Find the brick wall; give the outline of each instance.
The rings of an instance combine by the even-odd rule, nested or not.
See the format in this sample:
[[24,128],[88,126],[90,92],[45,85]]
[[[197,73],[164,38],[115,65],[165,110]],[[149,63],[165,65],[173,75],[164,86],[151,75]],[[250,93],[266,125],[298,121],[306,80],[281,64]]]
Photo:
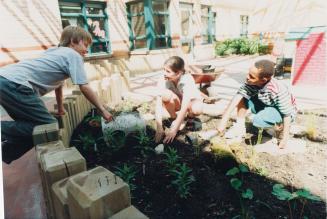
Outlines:
[[327,80],[326,43],[326,33],[312,33],[305,39],[301,40],[297,40],[296,44],[296,48],[294,68],[294,73],[292,83],[294,85],[312,85],[323,86],[327,85]]
[[0,66],[16,62],[23,59],[34,57],[47,48],[52,46],[58,44],[61,31],[62,31],[61,22],[57,0],[30,0],[26,1],[18,0],[12,0],[10,1],[0,1],[0,27],[1,31],[0,38]]

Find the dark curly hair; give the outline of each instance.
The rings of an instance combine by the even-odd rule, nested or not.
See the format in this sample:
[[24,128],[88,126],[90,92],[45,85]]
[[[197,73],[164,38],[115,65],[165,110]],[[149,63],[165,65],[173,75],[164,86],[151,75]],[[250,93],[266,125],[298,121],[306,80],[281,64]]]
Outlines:
[[275,69],[275,63],[269,60],[260,60],[256,62],[254,64],[257,69],[259,69],[260,72],[259,75],[260,78],[270,78],[274,75]]

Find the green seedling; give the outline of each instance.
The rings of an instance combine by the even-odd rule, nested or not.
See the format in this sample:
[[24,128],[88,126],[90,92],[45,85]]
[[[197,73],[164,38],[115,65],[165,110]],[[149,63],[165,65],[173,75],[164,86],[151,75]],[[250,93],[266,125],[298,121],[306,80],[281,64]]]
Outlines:
[[[274,184],[272,194],[277,197],[277,199],[284,201],[287,201],[289,209],[289,215],[291,219],[293,219],[294,213],[296,209],[296,200],[299,200],[302,205],[300,213],[299,218],[302,218],[304,211],[305,205],[309,200],[312,201],[322,201],[319,197],[312,195],[308,190],[304,189],[300,189],[294,192],[290,192],[281,184]],[[293,202],[293,209],[291,206],[291,202]]]
[[147,133],[142,130],[139,130],[137,135],[136,138],[138,142],[138,145],[135,147],[140,149],[141,154],[145,160],[150,154],[151,154],[155,152],[152,146],[154,143],[153,138],[150,137],[145,134]]
[[113,172],[129,185],[131,191],[133,191],[136,189],[136,185],[132,182],[136,180],[135,179],[137,172],[135,167],[131,165],[130,166],[126,163],[121,166],[116,166],[115,169],[117,170]]
[[99,141],[103,138],[101,137],[97,139],[96,139],[89,133],[84,134],[86,135],[79,135],[79,139],[75,140],[76,143],[81,145],[83,150],[86,151],[92,151],[96,152],[98,151],[97,146],[97,141]]
[[115,152],[120,150],[121,148],[125,146],[126,141],[126,137],[125,132],[120,130],[116,130],[106,129],[104,133],[105,137],[104,137],[107,141],[110,149],[111,149]]
[[[234,178],[231,178],[230,183],[232,187],[237,193],[239,197],[241,209],[241,214],[234,217],[235,218],[236,218],[240,217],[245,219],[250,218],[250,213],[246,206],[245,205],[244,200],[247,199],[252,200],[254,195],[252,190],[248,188],[242,188],[243,182],[243,174],[249,172],[249,168],[246,166],[240,163],[239,167],[234,167],[231,169],[227,171],[226,175]],[[235,177],[239,174],[241,174],[241,179]]]
[[170,173],[172,173],[174,169],[175,170],[178,165],[178,162],[180,158],[177,153],[177,150],[173,148],[169,147],[168,148],[167,152],[164,153],[165,157],[166,157],[164,161],[164,162],[167,166],[169,174]]
[[187,167],[185,163],[181,164],[183,165],[178,165],[177,169],[176,169],[172,171],[174,175],[174,179],[171,183],[177,190],[177,194],[178,194],[180,198],[185,199],[191,196],[190,189],[191,189],[191,185],[195,180],[194,176],[190,173],[192,173],[192,169],[188,167]]

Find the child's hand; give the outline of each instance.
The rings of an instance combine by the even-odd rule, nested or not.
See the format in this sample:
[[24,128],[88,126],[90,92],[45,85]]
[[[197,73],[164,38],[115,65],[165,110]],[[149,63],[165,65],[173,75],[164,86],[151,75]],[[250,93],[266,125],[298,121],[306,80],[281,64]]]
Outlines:
[[101,111],[101,116],[108,122],[112,121],[113,120],[113,116],[106,110],[102,110],[104,111]]
[[173,128],[174,129],[169,129],[169,130],[166,134],[166,136],[163,141],[163,143],[171,143],[174,139],[177,133],[177,130]]

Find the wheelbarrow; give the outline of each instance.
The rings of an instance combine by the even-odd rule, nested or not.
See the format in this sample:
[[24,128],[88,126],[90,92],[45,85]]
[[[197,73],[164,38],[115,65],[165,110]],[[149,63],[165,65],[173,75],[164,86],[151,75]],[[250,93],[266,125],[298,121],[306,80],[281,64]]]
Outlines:
[[208,87],[210,86],[212,81],[216,80],[224,71],[224,68],[216,68],[215,66],[209,65],[188,65],[186,68],[186,72],[191,74],[192,75],[194,79],[196,84],[200,84],[200,90],[203,86],[201,85],[205,84],[207,88]]

